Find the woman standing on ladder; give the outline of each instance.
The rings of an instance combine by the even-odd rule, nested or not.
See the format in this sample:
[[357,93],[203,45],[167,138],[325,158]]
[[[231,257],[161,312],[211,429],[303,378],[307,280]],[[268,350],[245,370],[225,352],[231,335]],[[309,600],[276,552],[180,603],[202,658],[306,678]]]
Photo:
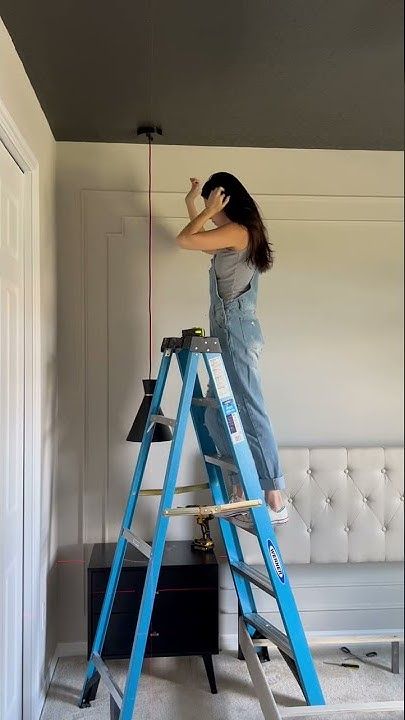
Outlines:
[[[191,189],[185,199],[191,222],[178,235],[177,242],[182,248],[207,252],[213,255],[210,271],[210,334],[220,340],[224,362],[264,493],[271,521],[275,525],[288,522],[288,513],[283,501],[282,491],[285,487],[277,446],[270,420],[266,412],[257,362],[264,343],[256,311],[259,274],[272,269],[273,257],[266,230],[255,202],[240,181],[230,173],[220,172],[211,176],[201,189],[198,179],[191,178]],[[207,408],[204,420],[220,454],[229,454],[221,419],[216,408]],[[236,474],[231,474],[232,489],[231,502],[242,499],[243,493]],[[250,512],[240,515],[239,524],[251,525]],[[198,213],[195,203],[201,193],[206,209]],[[205,231],[204,226],[211,219],[216,229]]]

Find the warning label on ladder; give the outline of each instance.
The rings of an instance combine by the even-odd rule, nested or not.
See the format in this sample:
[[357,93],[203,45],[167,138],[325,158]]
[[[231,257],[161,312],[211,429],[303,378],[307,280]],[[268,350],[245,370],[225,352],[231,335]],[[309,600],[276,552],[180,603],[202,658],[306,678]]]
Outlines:
[[217,393],[222,405],[233,444],[241,443],[245,440],[245,436],[239,414],[235,403],[222,358],[218,356],[209,360]]
[[241,422],[240,417],[233,399],[229,399],[222,402],[222,405],[225,413],[226,419],[231,436],[233,444],[236,444],[244,441],[245,437],[244,436],[243,428]]
[[209,362],[213,375],[213,377],[219,399],[222,400],[226,398],[232,397],[230,386],[224,366],[222,358],[219,356],[210,359]]

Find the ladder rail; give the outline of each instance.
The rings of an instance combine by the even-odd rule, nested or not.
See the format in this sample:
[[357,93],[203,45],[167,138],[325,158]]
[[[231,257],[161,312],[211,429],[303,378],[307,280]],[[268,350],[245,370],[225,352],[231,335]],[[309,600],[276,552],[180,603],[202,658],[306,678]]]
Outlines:
[[99,674],[92,657],[101,656],[119,580],[128,542],[123,533],[130,528],[133,518],[154,432],[154,425],[150,423],[150,416],[156,413],[159,409],[172,358],[171,354],[164,354],[161,363],[152,400],[148,418],[133,477],[118,541],[116,548],[99,620],[87,669],[80,701],[80,706],[86,705],[88,695],[94,685],[94,677]]
[[242,617],[239,617],[239,633],[241,649],[246,661],[248,670],[258,698],[265,720],[281,720],[281,716],[273,695],[271,688],[269,685],[246,625]]
[[150,560],[148,565],[131,656],[120,716],[120,720],[132,720],[135,701],[142,668],[153,608],[163,556],[169,518],[164,515],[164,510],[172,505],[187,423],[189,416],[199,357],[198,353],[190,352],[188,356],[183,386],[180,398],[176,425],[174,431],[160,504],[156,524]]
[[121,709],[122,701],[122,692],[113,678],[108,668],[102,659],[98,654],[93,654],[92,659],[110,694],[117,706]]
[[[274,532],[270,523],[268,513],[265,507],[259,507],[252,510],[253,523],[256,529],[258,540],[263,556],[267,571],[271,579],[279,612],[291,647],[293,659],[296,665],[302,691],[309,705],[323,705],[325,701],[305,632],[301,622],[297,606]],[[264,540],[267,527],[268,541]]]
[[[326,703],[324,698],[306,636],[301,622],[296,603],[266,506],[251,509],[251,515],[266,568],[272,584],[279,611],[290,642],[294,660],[296,664],[302,690],[309,705],[320,705]],[[249,484],[260,488],[259,478],[250,448],[245,435],[223,362],[222,354],[211,353],[203,356],[206,368],[219,404],[219,411],[224,425],[230,435],[227,413],[232,412],[233,419],[236,419],[236,430],[241,429],[230,442],[232,457],[239,472],[239,479],[247,500],[253,499],[244,478],[249,478]],[[233,407],[229,410],[229,400],[233,401]]]
[[[203,458],[215,455],[217,451],[214,443],[204,423],[205,408],[204,404],[192,402],[191,414],[196,436]],[[236,528],[225,520],[219,519],[220,530],[229,562],[243,562],[244,558]],[[230,501],[220,466],[205,461],[206,469],[215,505],[221,505]],[[234,580],[241,606],[243,612],[257,613],[255,600],[250,583],[240,575],[233,573]],[[177,354],[179,368],[182,378],[184,378],[186,363],[186,353],[181,352]],[[198,375],[196,377],[193,397],[198,400],[204,397]]]

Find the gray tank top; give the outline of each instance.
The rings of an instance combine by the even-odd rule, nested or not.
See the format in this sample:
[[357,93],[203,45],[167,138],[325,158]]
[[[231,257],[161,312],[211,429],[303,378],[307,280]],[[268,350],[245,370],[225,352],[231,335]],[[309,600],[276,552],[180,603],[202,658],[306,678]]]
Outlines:
[[224,302],[230,302],[239,296],[246,290],[250,283],[254,274],[254,269],[246,263],[247,249],[240,251],[226,249],[217,252],[213,259],[214,267],[217,279],[218,291],[221,298]]

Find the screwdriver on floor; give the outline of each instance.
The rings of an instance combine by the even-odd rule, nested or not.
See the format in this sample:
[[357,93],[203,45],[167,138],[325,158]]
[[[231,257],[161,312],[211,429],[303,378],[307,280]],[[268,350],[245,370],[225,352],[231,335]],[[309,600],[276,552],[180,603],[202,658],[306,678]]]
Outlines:
[[[350,655],[351,657],[364,663],[368,663],[366,662],[368,661],[351,651],[347,646],[344,646],[339,649],[346,654]],[[377,656],[377,652],[375,651],[371,651],[366,653],[365,657],[368,658],[376,657]]]
[[340,662],[342,663],[336,662],[332,662],[324,661],[324,664],[330,665],[337,666],[354,669],[358,669],[361,667],[357,664],[346,662]]

